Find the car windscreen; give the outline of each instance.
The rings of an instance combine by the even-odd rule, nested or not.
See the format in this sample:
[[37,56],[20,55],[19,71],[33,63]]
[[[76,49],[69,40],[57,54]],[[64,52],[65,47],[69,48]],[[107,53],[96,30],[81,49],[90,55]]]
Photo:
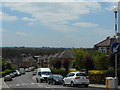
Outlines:
[[77,73],[76,76],[89,76],[85,73]]
[[53,75],[54,78],[64,78],[60,75]]
[[41,74],[46,75],[50,75],[52,73],[50,72],[41,72]]

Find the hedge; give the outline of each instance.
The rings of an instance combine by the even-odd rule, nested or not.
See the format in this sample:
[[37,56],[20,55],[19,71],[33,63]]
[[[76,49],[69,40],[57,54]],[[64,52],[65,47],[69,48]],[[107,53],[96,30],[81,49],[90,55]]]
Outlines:
[[13,71],[9,69],[7,69],[1,72],[0,73],[0,77],[4,77],[4,76],[9,74]]
[[51,69],[52,73],[55,74],[60,74],[64,77],[70,72],[63,69]]
[[[89,70],[88,74],[90,78],[90,83],[93,84],[105,84],[105,81],[106,77],[114,77],[115,76],[115,72],[112,68],[112,70],[93,70],[92,72],[90,71]],[[116,71],[118,72],[118,83],[120,86],[120,70]]]

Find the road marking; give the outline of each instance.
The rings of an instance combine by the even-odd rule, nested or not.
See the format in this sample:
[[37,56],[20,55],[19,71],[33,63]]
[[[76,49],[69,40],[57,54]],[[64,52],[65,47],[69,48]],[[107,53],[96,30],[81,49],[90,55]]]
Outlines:
[[16,84],[16,86],[20,86],[20,84]]
[[20,85],[24,85],[26,84],[22,84]]
[[31,85],[34,85],[36,83],[31,83]]
[[8,85],[11,87],[13,85]]

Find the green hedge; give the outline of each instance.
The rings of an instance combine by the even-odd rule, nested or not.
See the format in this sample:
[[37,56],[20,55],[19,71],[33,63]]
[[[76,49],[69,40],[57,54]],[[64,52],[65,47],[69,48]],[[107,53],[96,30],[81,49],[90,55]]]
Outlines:
[[[88,72],[90,73],[88,74],[90,78],[90,83],[93,84],[105,84],[105,81],[106,77],[114,77],[115,75],[115,71],[113,69],[111,70],[102,71],[105,73],[92,73]],[[118,72],[118,83],[120,86],[120,70],[116,71]]]
[[2,72],[0,72],[0,77],[2,77],[6,75],[11,73],[13,71],[9,69],[7,69]]
[[55,74],[60,74],[64,77],[70,72],[63,69],[51,69],[52,73]]

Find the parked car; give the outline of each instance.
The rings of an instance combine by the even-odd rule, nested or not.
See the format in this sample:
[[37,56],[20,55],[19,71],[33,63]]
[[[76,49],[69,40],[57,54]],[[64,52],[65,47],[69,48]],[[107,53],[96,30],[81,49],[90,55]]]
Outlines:
[[48,78],[48,84],[51,84],[52,82],[53,85],[58,84],[62,84],[63,82],[63,76],[59,74],[51,74]]
[[25,71],[28,72],[29,71],[28,68],[25,68]]
[[33,76],[37,74],[37,70],[36,68],[33,72]]
[[16,77],[17,76],[17,72],[15,70],[13,73],[15,76]]
[[63,81],[63,86],[67,85],[67,84],[72,86],[79,85],[85,85],[83,86],[88,87],[89,83],[89,78],[87,74],[83,72],[71,72],[67,75],[68,76],[64,78]]
[[14,73],[10,73],[10,77],[11,75],[13,79],[15,76],[15,74]]
[[19,70],[15,70],[17,74],[17,76],[20,76],[21,74]]
[[42,83],[44,81],[48,82],[47,81],[47,80],[51,73],[51,70],[48,68],[38,68],[37,71],[36,77],[36,81]]
[[21,74],[25,74],[25,69],[24,68],[20,68],[19,70]]
[[8,75],[4,76],[4,81],[12,81],[12,76],[11,75]]

